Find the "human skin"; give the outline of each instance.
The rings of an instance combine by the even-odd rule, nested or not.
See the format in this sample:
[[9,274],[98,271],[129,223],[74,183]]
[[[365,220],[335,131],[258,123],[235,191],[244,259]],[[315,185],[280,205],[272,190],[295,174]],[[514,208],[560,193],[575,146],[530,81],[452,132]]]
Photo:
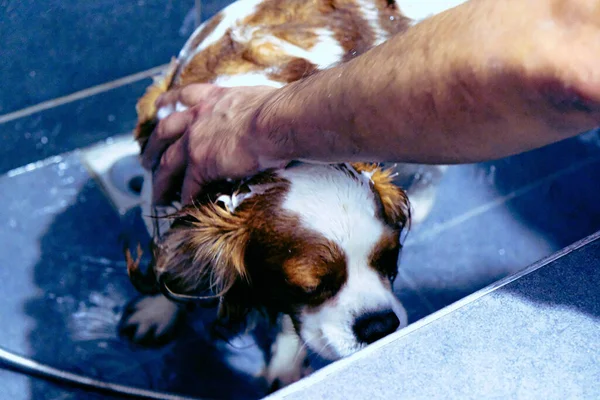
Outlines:
[[180,192],[184,204],[194,198],[206,183],[225,178],[240,178],[270,167],[282,167],[292,160],[320,162],[348,162],[353,161],[452,164],[496,159],[547,145],[593,128],[600,123],[600,70],[597,66],[600,52],[600,0],[472,0],[428,19],[349,62],[278,89],[262,87],[222,88],[205,84],[192,85],[166,93],[157,102],[158,107],[178,101],[190,107],[187,111],[175,113],[159,123],[142,156],[144,165],[153,169],[155,202],[166,200],[168,193]]

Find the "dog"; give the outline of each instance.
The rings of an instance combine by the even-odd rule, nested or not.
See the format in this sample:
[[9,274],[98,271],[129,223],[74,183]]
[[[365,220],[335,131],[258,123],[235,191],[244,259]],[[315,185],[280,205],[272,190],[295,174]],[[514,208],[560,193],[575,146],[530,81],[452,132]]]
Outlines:
[[[265,171],[247,179],[212,184],[192,205],[159,207],[152,203],[152,172],[146,171],[142,193],[146,227],[153,238],[152,265],[143,274],[137,261],[127,252],[128,271],[135,287],[146,295],[133,304],[122,319],[121,325],[133,341],[157,341],[170,336],[185,308],[181,303],[194,302],[218,307],[218,321],[228,327],[240,327],[259,311],[280,325],[280,332],[274,342],[272,355],[264,373],[268,382],[283,386],[301,378],[304,373],[304,358],[307,348],[329,361],[345,357],[406,326],[408,322],[406,310],[394,295],[392,287],[396,277],[402,237],[411,221],[411,206],[406,192],[394,183],[394,169],[366,163],[318,165],[297,162],[281,169]],[[157,110],[154,102],[162,93],[194,83],[213,83],[224,87],[262,85],[278,87],[350,60],[416,23],[404,16],[394,0],[237,0],[195,30],[167,72],[150,86],[137,104],[138,120],[135,136],[142,150],[158,121],[184,106],[177,103]],[[413,211],[423,220],[431,207],[431,200],[413,204]]]

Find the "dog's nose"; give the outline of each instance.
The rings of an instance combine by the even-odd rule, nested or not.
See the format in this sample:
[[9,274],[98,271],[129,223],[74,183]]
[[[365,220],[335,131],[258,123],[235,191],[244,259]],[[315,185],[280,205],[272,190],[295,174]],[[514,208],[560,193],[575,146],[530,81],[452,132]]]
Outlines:
[[356,319],[353,328],[356,337],[360,342],[370,344],[396,331],[400,324],[400,320],[392,310],[384,310],[386,311],[372,312],[362,315]]

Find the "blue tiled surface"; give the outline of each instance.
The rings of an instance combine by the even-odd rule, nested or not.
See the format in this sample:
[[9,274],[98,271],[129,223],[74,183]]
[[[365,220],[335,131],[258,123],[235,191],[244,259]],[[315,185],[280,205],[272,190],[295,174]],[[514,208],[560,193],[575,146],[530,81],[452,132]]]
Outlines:
[[[255,398],[264,391],[264,384],[248,376],[260,366],[256,363],[257,346],[245,341],[248,349],[242,353],[232,345],[209,341],[204,323],[211,318],[198,318],[184,328],[181,336],[173,343],[161,349],[148,349],[132,346],[118,336],[116,326],[124,305],[137,295],[128,280],[121,250],[125,237],[131,243],[147,240],[138,210],[133,210],[121,220],[80,162],[76,153],[47,161],[46,165],[31,171],[19,173],[13,172],[0,178],[0,227],[0,254],[4,301],[0,304],[0,320],[5,321],[0,337],[1,346],[54,366],[119,383],[208,397]],[[47,399],[104,398],[68,391],[64,388],[3,371],[0,375],[1,398],[22,399]],[[200,310],[199,315],[211,315],[215,310]],[[232,363],[239,369],[235,370],[228,363]]]
[[[145,349],[130,346],[116,335],[116,324],[123,307],[135,294],[127,279],[121,253],[122,238],[146,240],[137,209],[120,218],[81,163],[78,154],[62,154],[132,130],[135,123],[135,101],[151,80],[147,79],[0,125],[0,278],[4,285],[0,316],[5,323],[0,334],[0,345],[54,365],[117,382],[217,398],[256,398],[265,393],[263,383],[250,377],[260,366],[257,346],[241,349],[207,339],[205,325],[210,311],[199,311],[200,319],[186,327],[178,341],[162,349]],[[429,219],[410,233],[395,290],[407,307],[411,323],[599,229],[600,138],[590,134],[529,153],[489,163],[451,167],[441,183],[438,200]],[[192,0],[178,1],[84,2],[66,1],[37,2],[0,1],[0,35],[4,40],[0,71],[4,89],[0,94],[0,115],[27,106],[167,62],[176,53],[190,31]],[[0,370],[0,399],[85,399],[105,398]],[[526,299],[523,291],[513,291],[511,296],[540,305],[552,306],[556,299],[552,288],[528,287],[537,299]],[[14,168],[58,154],[62,157],[22,173],[8,172]],[[212,15],[229,1],[203,1],[204,17]],[[422,369],[423,377],[432,372]],[[424,359],[437,359],[435,354]]]
[[600,303],[597,298],[600,281],[600,234],[596,234],[593,242],[505,286],[432,321],[405,335],[400,335],[349,362],[332,366],[329,370],[314,375],[300,384],[278,393],[271,398],[300,399],[434,399],[597,399],[600,392]]
[[176,54],[194,28],[193,11],[194,0],[138,0],[124,1],[114,0],[96,1],[54,0],[41,2],[32,0],[0,0],[0,36],[2,40],[2,56],[0,60],[0,73],[3,89],[0,93],[0,115],[61,96],[163,64]]
[[39,113],[0,124],[0,174],[17,167],[82,147],[88,146],[103,139],[116,135],[132,131],[135,126],[137,117],[135,109],[136,99],[143,94],[147,86],[151,83],[151,79],[144,79],[137,82],[90,97],[49,109]]
[[401,266],[401,284],[417,292],[424,305],[417,303],[414,310],[409,310],[413,321],[441,308],[562,248],[600,229],[600,189],[597,184],[600,177],[600,148],[595,140],[589,141],[576,138],[543,149],[502,160],[490,165],[472,165],[451,167],[441,183],[438,200],[428,220],[411,231],[408,237]]

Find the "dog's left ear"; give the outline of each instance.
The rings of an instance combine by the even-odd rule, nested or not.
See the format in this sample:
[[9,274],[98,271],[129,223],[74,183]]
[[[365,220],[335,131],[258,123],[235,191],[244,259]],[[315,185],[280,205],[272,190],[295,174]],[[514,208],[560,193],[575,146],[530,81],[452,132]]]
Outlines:
[[241,303],[241,299],[250,287],[245,264],[245,253],[250,233],[247,216],[237,214],[215,202],[201,205],[187,206],[177,213],[171,227],[157,244],[154,256],[156,276],[172,299],[188,297],[193,300],[193,295],[212,296],[220,299],[220,316],[229,320],[242,319],[246,311],[232,305]]
[[372,183],[374,191],[378,194],[381,201],[384,217],[389,224],[401,228],[406,227],[410,222],[410,205],[408,197],[405,191],[393,183],[394,175],[394,170],[391,168],[382,168],[376,164],[362,163],[353,163],[352,165],[357,172],[364,175],[370,179]]

